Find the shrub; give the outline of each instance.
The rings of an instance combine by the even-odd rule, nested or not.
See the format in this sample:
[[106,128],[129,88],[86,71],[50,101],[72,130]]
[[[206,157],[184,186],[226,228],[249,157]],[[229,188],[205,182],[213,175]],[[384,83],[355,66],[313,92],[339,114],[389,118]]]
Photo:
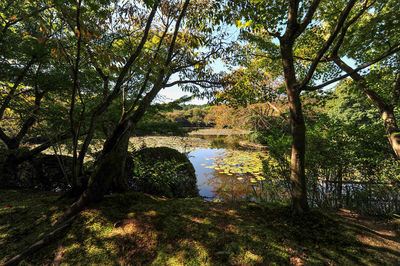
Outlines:
[[135,190],[159,196],[174,197],[194,197],[199,195],[196,183],[195,171],[193,166],[185,155],[171,148],[165,147],[157,147],[155,148],[145,148],[138,151],[133,154],[134,168],[131,186]]

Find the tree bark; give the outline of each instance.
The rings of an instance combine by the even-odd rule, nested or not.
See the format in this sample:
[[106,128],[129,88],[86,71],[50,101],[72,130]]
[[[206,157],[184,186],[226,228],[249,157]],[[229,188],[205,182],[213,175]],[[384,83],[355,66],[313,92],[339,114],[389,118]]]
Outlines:
[[[156,1],[153,6],[152,10],[147,20],[143,35],[138,45],[125,64],[118,76],[118,78],[110,95],[109,93],[109,78],[97,64],[93,62],[93,65],[103,81],[103,96],[104,98],[102,102],[96,106],[91,116],[90,123],[87,135],[84,141],[78,156],[75,156],[77,151],[74,150],[74,168],[77,178],[83,176],[83,168],[84,158],[94,134],[95,124],[98,119],[118,96],[124,83],[124,80],[129,70],[139,56],[147,40],[151,27],[154,18],[160,1]],[[89,54],[92,59],[92,52],[88,49]],[[71,125],[71,129],[73,129],[72,119],[70,117]],[[77,22],[79,22],[79,12],[77,15]],[[78,46],[81,38],[79,34]],[[105,129],[104,131],[105,135],[108,135]],[[73,106],[71,106],[71,110],[73,111]],[[105,128],[103,122],[103,129]],[[74,130],[72,130],[72,131],[74,135]]]
[[291,163],[290,167],[291,171],[290,175],[292,203],[293,211],[293,215],[300,215],[307,211],[308,211],[307,194],[305,171],[305,140],[306,142],[305,134],[306,130],[305,125],[300,97],[300,89],[296,86],[297,82],[296,77],[293,58],[293,43],[290,39],[282,38],[281,41],[281,49],[282,61],[285,78],[285,84],[288,96],[290,113],[290,117],[292,140]]
[[137,122],[132,119],[127,119],[118,124],[111,135],[104,144],[101,156],[97,159],[94,167],[94,171],[91,175],[87,187],[76,202],[68,208],[56,223],[59,224],[80,212],[84,207],[93,202],[97,202],[102,200],[104,196],[110,189],[112,185],[117,190],[122,191],[127,189],[124,172],[128,146],[130,137]]
[[290,179],[292,186],[292,194],[293,208],[294,214],[301,214],[308,211],[307,195],[305,171],[305,143],[306,139],[305,134],[305,124],[301,106],[300,95],[296,92],[288,92],[289,96],[289,107],[291,115],[291,129],[293,141],[292,140],[291,163],[291,170]]
[[398,160],[399,158],[400,160],[400,131],[397,125],[395,116],[392,108],[389,109],[385,110],[381,115],[384,121],[385,126],[385,130],[390,144]]
[[337,178],[336,178],[338,183],[337,184],[337,200],[336,207],[338,208],[342,208],[343,206],[343,198],[342,194],[343,188],[343,167],[342,169],[341,165],[337,171]]

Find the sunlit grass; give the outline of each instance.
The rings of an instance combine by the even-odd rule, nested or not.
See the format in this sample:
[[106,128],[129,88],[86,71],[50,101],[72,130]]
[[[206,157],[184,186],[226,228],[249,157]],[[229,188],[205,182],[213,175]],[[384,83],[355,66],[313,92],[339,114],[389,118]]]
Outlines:
[[[95,264],[108,265],[132,264],[161,265],[221,265],[232,264],[245,265],[274,264],[278,265],[295,263],[352,265],[361,263],[368,264],[392,264],[400,258],[399,249],[380,242],[370,236],[367,240],[376,243],[361,242],[357,237],[365,232],[351,224],[341,222],[327,215],[314,211],[306,217],[291,219],[290,209],[282,205],[260,204],[243,202],[219,203],[206,202],[201,199],[163,199],[139,193],[128,193],[122,195],[116,194],[106,198],[102,203],[85,210],[73,224],[65,236],[28,259],[25,263],[32,264],[42,264],[51,263],[61,246],[63,265],[91,265]],[[57,201],[57,195],[14,191],[1,191],[0,208],[0,245],[8,250],[0,249],[0,263],[14,255],[50,227],[50,223],[68,203]],[[8,203],[13,208],[4,208]]]

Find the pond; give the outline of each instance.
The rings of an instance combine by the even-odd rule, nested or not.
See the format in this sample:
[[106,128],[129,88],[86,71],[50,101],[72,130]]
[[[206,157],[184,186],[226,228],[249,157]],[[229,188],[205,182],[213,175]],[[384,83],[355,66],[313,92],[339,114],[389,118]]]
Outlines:
[[[289,202],[290,198],[288,184],[280,179],[275,180],[268,176],[263,175],[263,166],[262,161],[268,157],[267,152],[263,151],[240,148],[237,144],[233,145],[224,140],[228,137],[213,136],[165,137],[148,136],[150,137],[136,137],[131,139],[132,148],[163,146],[174,148],[187,155],[195,169],[200,196],[204,197],[206,200],[215,201],[244,200],[278,202]],[[315,181],[309,180],[308,189],[308,198],[310,206],[326,208],[338,207],[338,203],[342,201],[342,207],[358,211],[362,213],[379,215],[390,213],[400,212],[400,195],[397,189],[384,184],[370,184],[366,185],[355,182],[344,182],[340,193],[337,185],[321,180]]]
[[243,151],[238,150],[210,148],[211,149],[201,149],[188,153],[189,159],[195,167],[199,191],[200,195],[208,199],[221,200],[226,200],[249,199],[255,198],[258,187],[258,182],[264,180],[262,176],[262,158],[265,155],[259,152]]
[[141,147],[166,146],[176,149],[186,154],[195,168],[200,196],[208,200],[229,200],[250,199],[254,200],[262,193],[260,183],[265,181],[262,172],[262,160],[267,156],[266,152],[239,148],[238,145],[230,144],[224,141],[224,137],[208,136],[202,136],[200,137],[139,137],[132,139],[136,149]]

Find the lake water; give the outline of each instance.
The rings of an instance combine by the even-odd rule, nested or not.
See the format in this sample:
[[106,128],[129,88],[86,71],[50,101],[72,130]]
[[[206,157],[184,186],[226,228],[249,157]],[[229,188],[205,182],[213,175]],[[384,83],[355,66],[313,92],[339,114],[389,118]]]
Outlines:
[[215,156],[220,153],[225,151],[225,149],[215,149],[209,148],[211,149],[199,149],[188,154],[189,159],[194,166],[197,178],[197,185],[199,189],[199,194],[206,198],[215,198],[215,191],[213,187],[209,183],[209,179],[212,178],[215,171],[216,170],[204,167],[211,161],[205,159]]
[[228,148],[208,148],[206,149],[202,148],[197,150],[193,151],[188,154],[189,159],[192,163],[196,171],[197,183],[200,195],[206,199],[217,200],[227,200],[254,199],[259,191],[260,186],[260,182],[263,182],[262,167],[262,160],[265,155],[263,152],[246,150],[239,150]]
[[[264,177],[262,162],[267,156],[266,152],[255,150],[241,149],[234,145],[230,145],[225,142],[223,137],[160,137],[143,137],[132,140],[136,149],[141,147],[168,146],[186,154],[195,168],[200,196],[208,200],[226,201],[246,199],[258,201],[290,202],[288,185],[281,180],[271,180],[271,177]],[[377,214],[400,212],[400,194],[394,189],[384,185],[371,186],[343,184],[342,192],[343,207],[365,213]],[[338,201],[337,186],[327,185],[323,182],[317,182],[308,188],[309,205],[316,207],[335,207]]]
[[253,199],[259,191],[259,185],[262,181],[262,160],[267,154],[261,151],[245,149],[239,149],[236,145],[232,145],[225,142],[223,137],[200,136],[202,137],[143,137],[132,140],[133,143],[137,143],[138,147],[143,146],[151,147],[156,146],[167,146],[178,150],[186,154],[195,168],[200,197],[201,196],[208,200],[226,200]]

